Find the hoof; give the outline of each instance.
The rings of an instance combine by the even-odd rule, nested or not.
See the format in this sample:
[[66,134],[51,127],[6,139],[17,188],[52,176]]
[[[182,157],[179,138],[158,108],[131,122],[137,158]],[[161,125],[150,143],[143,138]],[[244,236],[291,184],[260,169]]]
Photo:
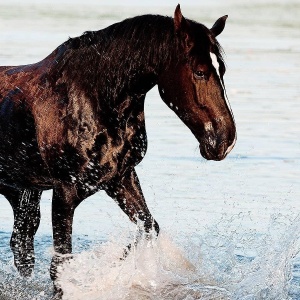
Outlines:
[[63,295],[62,289],[58,287],[57,288],[54,284],[54,288],[53,297],[52,296],[51,300],[61,300]]
[[13,248],[12,251],[14,255],[14,263],[17,269],[21,276],[26,277],[30,277],[32,274],[34,267],[35,262],[34,251],[32,250],[28,250],[20,248]]
[[34,268],[34,264],[24,264],[26,265],[18,264],[20,265],[16,266],[19,273],[22,277],[26,277],[27,278],[31,276]]
[[62,267],[62,265],[73,258],[73,255],[71,254],[64,254],[66,255],[60,254],[55,254],[52,258],[50,269],[50,276],[53,282],[55,282]]

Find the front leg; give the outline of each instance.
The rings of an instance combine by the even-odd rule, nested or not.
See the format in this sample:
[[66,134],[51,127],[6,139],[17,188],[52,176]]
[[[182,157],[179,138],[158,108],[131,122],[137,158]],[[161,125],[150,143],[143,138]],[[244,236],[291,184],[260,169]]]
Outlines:
[[56,297],[55,299],[61,299],[62,291],[55,281],[57,279],[58,271],[59,267],[67,260],[71,257],[72,249],[72,228],[74,212],[76,207],[79,203],[77,192],[75,186],[67,184],[60,184],[55,187],[53,191],[52,210],[52,216],[53,238],[54,249],[55,253],[52,259],[50,271],[51,278],[54,282],[54,286]]
[[109,184],[106,190],[107,194],[116,201],[122,210],[127,214],[131,221],[136,224],[140,220],[143,224],[143,230],[147,233],[154,229],[157,235],[159,234],[159,226],[152,216],[148,208],[143,195],[138,178],[136,171],[132,168],[126,172],[122,178],[118,179],[113,182]]

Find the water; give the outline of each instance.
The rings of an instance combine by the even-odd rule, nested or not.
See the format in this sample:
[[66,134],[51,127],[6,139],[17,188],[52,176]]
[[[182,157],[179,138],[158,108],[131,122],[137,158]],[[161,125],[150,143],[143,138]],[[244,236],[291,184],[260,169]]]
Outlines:
[[[299,83],[300,59],[300,3],[296,1],[244,1],[232,0],[224,2],[216,1],[197,1],[197,5],[181,3],[183,14],[210,26],[219,16],[229,14],[228,24],[219,39],[226,52],[227,71],[225,82],[237,125],[238,141],[230,155],[223,162],[208,162],[200,157],[197,143],[191,133],[160,99],[156,87],[148,93],[145,107],[149,146],[146,157],[137,169],[148,205],[163,230],[157,241],[142,241],[126,260],[120,262],[119,257],[123,247],[134,239],[137,230],[111,199],[101,191],[83,202],[76,211],[74,223],[74,258],[59,277],[65,291],[64,299],[149,299],[153,300],[172,299],[192,299],[269,300],[300,299],[300,260],[298,256],[300,235],[299,205],[300,193],[300,87]],[[15,1],[0,1],[0,65],[14,65],[37,62],[70,36],[76,36],[87,30],[96,30],[127,17],[145,13],[158,13],[171,16],[177,3],[168,2],[164,5],[135,7],[133,0],[126,6],[108,6],[92,0],[83,1],[29,1],[23,2]],[[26,280],[19,277],[14,267],[9,242],[13,221],[12,211],[7,201],[1,197],[0,220],[0,300],[51,299],[52,288],[48,273],[52,253],[51,222],[51,191],[44,192],[41,205],[42,219],[36,239],[36,267],[33,277]]]

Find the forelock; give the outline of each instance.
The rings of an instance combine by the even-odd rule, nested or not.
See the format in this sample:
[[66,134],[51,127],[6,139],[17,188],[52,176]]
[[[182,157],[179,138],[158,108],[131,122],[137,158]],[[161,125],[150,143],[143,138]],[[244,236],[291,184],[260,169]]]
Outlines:
[[192,38],[194,39],[195,43],[195,47],[194,51],[204,54],[208,56],[210,52],[214,53],[218,58],[221,61],[225,64],[223,56],[224,55],[224,51],[223,49],[211,31],[204,25],[191,20],[189,20],[190,24],[191,24]]

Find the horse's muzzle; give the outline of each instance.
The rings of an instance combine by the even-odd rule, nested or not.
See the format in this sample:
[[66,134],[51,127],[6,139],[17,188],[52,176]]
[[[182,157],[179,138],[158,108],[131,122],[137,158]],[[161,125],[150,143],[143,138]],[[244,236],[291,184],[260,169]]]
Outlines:
[[218,161],[223,160],[232,149],[234,147],[235,141],[236,139],[232,140],[223,140],[219,142],[203,141],[200,144],[200,152],[203,157],[208,160],[213,160]]

